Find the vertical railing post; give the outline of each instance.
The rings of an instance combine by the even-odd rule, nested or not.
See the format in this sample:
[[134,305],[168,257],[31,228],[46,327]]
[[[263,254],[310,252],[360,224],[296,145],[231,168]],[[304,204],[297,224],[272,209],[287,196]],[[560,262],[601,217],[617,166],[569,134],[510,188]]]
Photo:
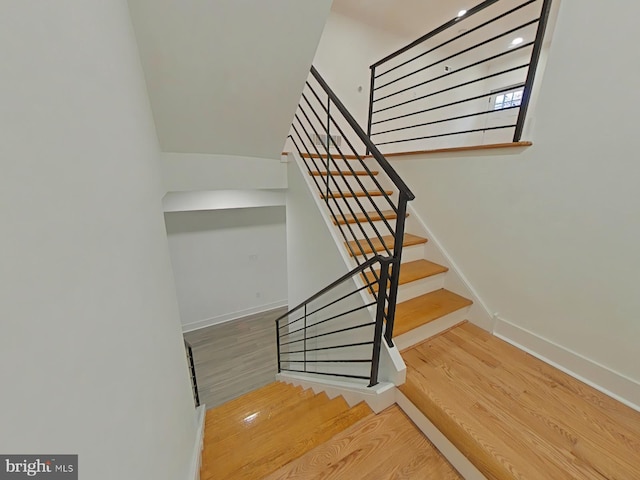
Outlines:
[[[389,287],[389,300],[386,321],[385,338],[389,346],[392,347],[393,343],[392,339],[395,319],[395,312],[396,308],[400,269],[404,235],[407,204],[408,200],[404,193],[400,191],[396,223],[396,229],[394,237],[394,246],[392,270]],[[386,283],[384,287],[386,290]]]
[[327,132],[326,149],[327,153],[326,164],[326,192],[327,204],[329,200],[330,166],[330,106],[331,104],[329,96],[327,96]]
[[544,0],[540,18],[537,29],[536,35],[526,79],[521,103],[514,133],[513,142],[518,142],[521,140],[524,128],[524,124],[529,106],[536,73],[543,46],[545,33],[551,9],[552,0]]
[[303,345],[304,344],[303,351],[304,359],[303,357],[304,363],[303,362],[304,367],[303,369],[306,373],[307,369],[307,306],[305,303],[304,308],[304,327],[303,331],[304,339]]
[[378,377],[380,353],[382,338],[382,333],[385,313],[386,295],[386,287],[389,276],[389,267],[393,264],[391,259],[387,258],[381,260],[380,265],[380,277],[378,283],[378,294],[373,346],[369,388],[378,383]]
[[278,369],[278,373],[281,373],[281,355],[280,344],[279,319],[277,319],[276,322],[276,335],[277,351]]
[[[373,103],[374,98],[375,76],[375,66],[370,66],[370,85],[369,106],[367,126],[367,136],[371,139],[372,127]],[[367,147],[365,155],[369,155],[369,148]]]

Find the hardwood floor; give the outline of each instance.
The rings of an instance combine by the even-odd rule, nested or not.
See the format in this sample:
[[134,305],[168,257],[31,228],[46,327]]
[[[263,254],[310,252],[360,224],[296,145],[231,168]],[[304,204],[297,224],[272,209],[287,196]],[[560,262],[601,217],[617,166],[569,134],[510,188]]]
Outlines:
[[462,478],[408,418],[397,406],[392,406],[376,416],[370,416],[340,433],[327,442],[319,446],[268,476],[263,480],[278,480],[295,479],[316,480],[345,479],[351,480],[368,479],[384,480],[391,479],[442,480],[453,480]]
[[608,479],[631,480],[640,478],[640,414],[601,393],[469,323],[465,323],[402,353],[407,366],[407,382],[399,389],[490,479],[584,479],[601,480]]
[[205,403],[208,409],[222,404],[274,381],[277,370],[277,351],[275,335],[275,319],[287,311],[285,307],[186,333],[184,337],[192,346],[201,403]]
[[364,402],[350,408],[341,396],[330,400],[325,393],[315,395],[311,392],[279,382],[275,382],[207,412],[201,474],[201,480],[235,479],[250,480],[261,479],[333,437],[364,418],[373,415],[371,410]]

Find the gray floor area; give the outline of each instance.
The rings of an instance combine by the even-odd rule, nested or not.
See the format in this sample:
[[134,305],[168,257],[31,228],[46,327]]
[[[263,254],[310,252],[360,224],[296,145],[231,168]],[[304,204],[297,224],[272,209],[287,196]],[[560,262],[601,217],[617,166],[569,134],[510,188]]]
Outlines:
[[275,332],[275,319],[286,312],[286,307],[281,308],[208,327],[183,334],[192,347],[201,404],[206,404],[207,409],[220,405],[234,398],[274,381],[277,370],[277,352]]

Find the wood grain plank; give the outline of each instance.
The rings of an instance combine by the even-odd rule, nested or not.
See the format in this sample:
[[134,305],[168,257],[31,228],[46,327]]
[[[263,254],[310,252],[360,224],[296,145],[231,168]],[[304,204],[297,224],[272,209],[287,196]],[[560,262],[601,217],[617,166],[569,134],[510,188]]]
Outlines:
[[[338,218],[338,220],[332,218],[334,225],[339,224],[339,225],[361,223],[368,223],[367,215],[371,221],[379,221],[383,219],[390,220],[397,219],[397,214],[392,210],[383,210],[379,213],[376,211],[371,211],[366,213],[357,213],[355,216],[351,214],[347,214],[343,217]],[[409,216],[408,212],[405,217]]]
[[407,365],[407,382],[400,389],[489,479],[519,478],[588,479],[592,480],[640,478],[640,414],[543,362],[470,324],[465,323],[404,352],[403,357]]
[[[383,192],[378,190],[374,190],[370,191],[354,191],[353,193],[349,191],[343,192],[329,192],[328,198],[333,199],[338,199],[360,197],[380,197],[384,195],[391,196],[394,192],[391,190],[387,190]],[[326,194],[320,194],[320,197],[324,200],[328,199]]]
[[394,328],[394,336],[398,336],[420,326],[435,320],[472,304],[472,301],[445,289],[440,289],[397,304]]
[[434,447],[411,422],[397,406],[392,406],[376,416],[368,417],[332,438],[329,442],[317,447],[298,459],[268,476],[264,480],[306,479],[305,480],[355,479],[374,478],[378,479],[401,478],[431,478],[441,480],[461,479],[459,475]]
[[[449,271],[448,267],[443,266],[433,262],[423,259],[401,264],[399,282],[400,286],[408,283]],[[376,281],[376,277],[369,271],[362,274],[363,280],[366,283],[370,283]],[[375,269],[376,275],[379,279],[379,269]],[[374,284],[374,291],[378,291],[378,285]]]
[[[329,170],[329,175],[334,176],[375,176],[379,175],[379,171],[372,170],[370,174],[367,170],[353,170],[355,171],[347,170]],[[313,176],[327,176],[327,171],[323,171],[310,171],[309,174]]]

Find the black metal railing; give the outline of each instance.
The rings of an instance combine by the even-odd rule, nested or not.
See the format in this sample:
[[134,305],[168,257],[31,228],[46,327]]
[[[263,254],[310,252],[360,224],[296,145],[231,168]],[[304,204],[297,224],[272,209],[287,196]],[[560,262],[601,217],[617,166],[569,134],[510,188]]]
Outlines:
[[551,0],[486,0],[377,62],[371,66],[370,99],[368,122],[368,134],[384,151],[418,150],[488,143],[519,142],[521,138],[551,7]]
[[[378,282],[382,276],[370,259],[387,256],[393,265],[388,281],[388,304],[384,312],[385,327],[385,338],[389,346],[393,345],[392,339],[407,206],[407,202],[415,198],[411,191],[313,66],[293,121],[289,138],[292,146],[304,161],[308,173],[312,178],[333,222],[337,227],[350,255],[362,269],[364,281]],[[369,285],[369,292],[376,298],[378,290]],[[363,153],[367,151],[371,153],[367,158]],[[378,179],[378,173],[383,173],[382,178]]]
[[196,374],[192,347],[190,343],[184,340],[185,350],[187,357],[188,364],[194,402],[196,407],[200,406],[200,403],[198,387]]
[[[390,304],[387,292],[388,276],[393,260],[387,257],[375,256],[357,267],[276,320],[276,328],[278,363],[278,372],[314,373],[318,375],[368,380],[368,386],[377,385],[381,344],[386,310]],[[360,286],[356,280],[365,270],[375,265],[379,266],[379,280]],[[374,301],[362,303],[359,293],[363,290],[377,284],[378,296]],[[376,311],[373,320],[369,309]]]

